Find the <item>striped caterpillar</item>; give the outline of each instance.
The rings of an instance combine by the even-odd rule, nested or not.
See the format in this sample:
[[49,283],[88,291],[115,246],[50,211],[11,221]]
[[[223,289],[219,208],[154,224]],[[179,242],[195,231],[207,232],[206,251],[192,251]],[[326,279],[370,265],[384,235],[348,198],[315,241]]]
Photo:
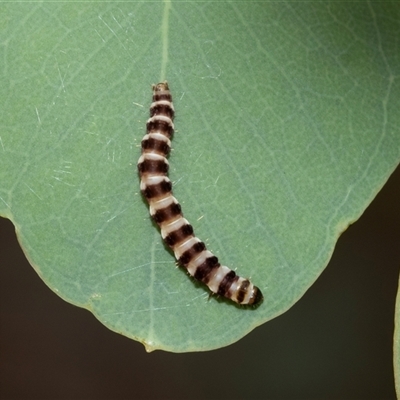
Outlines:
[[174,131],[174,109],[168,83],[165,81],[152,86],[153,92],[153,101],[150,107],[150,117],[147,122],[147,132],[141,141],[142,153],[138,161],[138,169],[141,180],[140,187],[142,194],[149,204],[150,214],[154,221],[159,225],[162,237],[165,242],[172,250],[179,264],[187,269],[187,271],[192,277],[208,286],[211,292],[229,299],[239,304],[256,306],[263,300],[262,292],[247,279],[237,276],[235,272],[227,267],[220,264],[217,257],[207,250],[205,244],[195,236],[193,228],[183,216],[180,205],[172,193],[172,183],[167,176],[169,164],[166,158],[171,150],[171,141]]

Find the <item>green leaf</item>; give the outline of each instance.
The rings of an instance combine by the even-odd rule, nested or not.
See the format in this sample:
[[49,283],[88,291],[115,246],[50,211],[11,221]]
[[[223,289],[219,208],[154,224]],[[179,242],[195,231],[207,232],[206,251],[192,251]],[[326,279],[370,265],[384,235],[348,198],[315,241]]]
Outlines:
[[[289,309],[306,291],[327,265],[339,234],[363,212],[400,161],[400,110],[398,27],[400,12],[395,3],[372,3],[166,2],[69,2],[2,3],[0,13],[2,57],[0,152],[0,214],[12,220],[27,258],[48,286],[64,299],[93,312],[100,321],[113,330],[142,342],[148,350],[161,349],[177,352],[206,350],[228,345],[261,324]],[[170,158],[170,176],[174,183],[174,192],[196,233],[223,262],[258,285],[265,296],[264,303],[256,309],[245,309],[213,296],[175,267],[173,256],[165,247],[140,194],[136,165],[151,99],[151,84],[168,78],[176,110],[174,148]]]

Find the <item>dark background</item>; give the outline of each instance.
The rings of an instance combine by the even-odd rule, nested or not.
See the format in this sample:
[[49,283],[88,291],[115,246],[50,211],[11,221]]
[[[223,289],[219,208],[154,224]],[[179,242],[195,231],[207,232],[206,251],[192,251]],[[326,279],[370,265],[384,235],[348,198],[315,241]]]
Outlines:
[[400,168],[398,168],[361,218],[341,236],[329,265],[317,281],[297,304],[286,313],[258,328],[237,343],[222,349],[203,353],[174,354],[157,351],[147,355],[142,345],[108,330],[88,312],[64,302],[43,283],[26,260],[16,239],[13,226],[10,221],[0,218],[0,399],[239,399],[395,399],[392,359],[393,318],[400,262]]

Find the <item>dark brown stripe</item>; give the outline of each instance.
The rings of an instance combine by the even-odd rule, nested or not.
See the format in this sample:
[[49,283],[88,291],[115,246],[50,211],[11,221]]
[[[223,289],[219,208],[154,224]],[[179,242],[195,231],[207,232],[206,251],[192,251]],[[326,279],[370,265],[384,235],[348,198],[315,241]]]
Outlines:
[[171,124],[166,121],[159,119],[156,118],[155,120],[150,120],[152,121],[147,122],[147,131],[148,133],[155,132],[159,132],[163,134],[169,138],[171,138],[174,132],[174,130]]
[[225,276],[220,283],[217,294],[223,296],[225,296],[234,282],[238,280],[239,278],[233,270],[232,270],[227,274]]
[[144,196],[148,199],[154,198],[166,194],[172,190],[172,185],[170,181],[163,181],[159,183],[154,185],[148,185],[142,192]]
[[173,203],[168,206],[162,209],[156,211],[152,216],[155,222],[159,224],[160,224],[166,221],[170,220],[179,215],[181,215],[181,208],[180,204],[176,203]]
[[220,267],[217,256],[213,256],[208,258],[200,265],[197,268],[194,275],[194,278],[201,281],[206,284],[209,282],[209,277],[211,272],[216,269]]
[[244,280],[239,288],[238,287],[237,294],[237,301],[239,304],[243,302],[244,299],[250,285],[250,283],[248,280]]
[[174,118],[174,111],[171,107],[170,105],[160,104],[156,104],[150,108],[150,116],[152,117],[155,115],[163,115],[168,117],[172,119]]
[[169,91],[168,89],[168,91],[164,91],[164,93],[161,93],[156,91],[153,96],[153,102],[161,101],[162,100],[166,100],[170,102],[172,102],[172,97]]
[[205,243],[201,242],[196,242],[193,246],[182,254],[178,261],[181,265],[186,266],[187,266],[192,259],[197,255],[206,249]]
[[140,173],[150,173],[155,174],[164,175],[168,172],[169,166],[166,160],[161,160],[145,159],[140,163],[138,164],[138,168]]
[[146,150],[150,149],[155,152],[164,154],[165,156],[169,154],[170,151],[170,147],[167,142],[153,138],[150,138],[146,140],[142,140],[141,144],[142,150]]
[[189,224],[185,224],[176,230],[168,234],[164,239],[164,240],[168,246],[169,245],[172,249],[177,243],[179,243],[185,239],[193,234],[193,227]]

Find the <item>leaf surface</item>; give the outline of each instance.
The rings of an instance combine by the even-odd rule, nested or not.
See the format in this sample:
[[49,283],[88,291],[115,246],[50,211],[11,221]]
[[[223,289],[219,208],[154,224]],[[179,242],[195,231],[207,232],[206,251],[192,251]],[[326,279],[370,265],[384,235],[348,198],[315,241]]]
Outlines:
[[[12,220],[27,258],[48,286],[67,301],[91,311],[109,328],[142,342],[148,350],[161,349],[177,352],[207,350],[231,344],[259,325],[287,310],[302,296],[327,265],[339,235],[360,216],[400,161],[399,8],[393,3],[365,3],[167,2],[76,2],[2,3],[0,16],[2,53],[0,156],[0,214]],[[174,265],[173,255],[167,250],[140,194],[136,166],[151,99],[151,84],[167,78],[172,91],[176,113],[173,149],[169,162],[175,193],[196,233],[219,258],[222,263],[251,278],[264,294],[264,303],[257,309],[243,309],[213,296]]]

